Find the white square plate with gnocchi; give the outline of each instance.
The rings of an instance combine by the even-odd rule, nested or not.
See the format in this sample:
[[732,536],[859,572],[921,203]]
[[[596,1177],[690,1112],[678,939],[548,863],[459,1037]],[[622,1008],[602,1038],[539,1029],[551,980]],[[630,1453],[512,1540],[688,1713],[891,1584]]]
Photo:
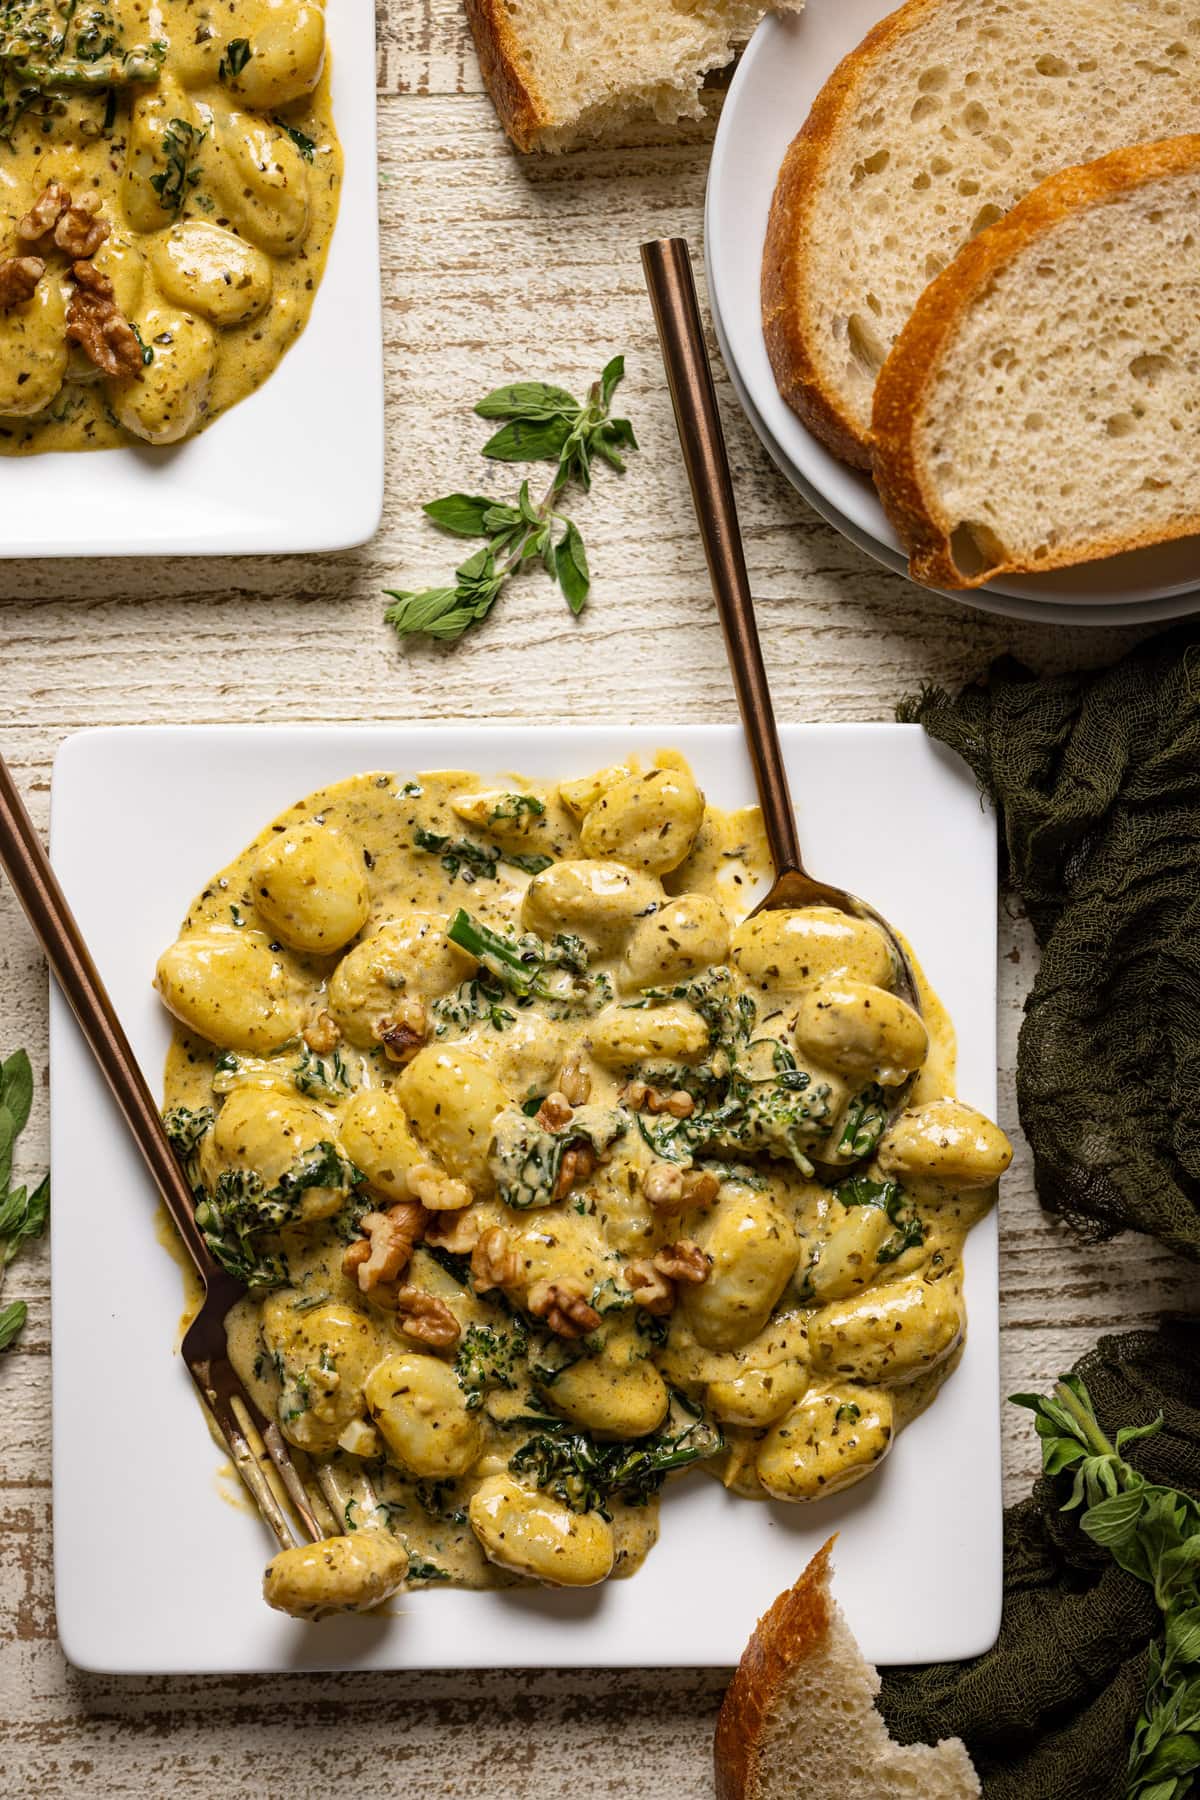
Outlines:
[[[689,1374],[672,1345],[716,1343],[729,1322],[719,1314],[723,1221],[755,1186],[753,1158],[773,1151],[709,1145],[702,1175],[683,1177],[719,1188],[719,1198],[701,1196],[688,1234],[697,1273],[679,1272],[676,1313],[647,1315],[648,1338],[643,1385],[655,1386],[664,1371],[674,1401],[699,1398],[725,1434],[726,1451],[713,1461],[726,1485],[698,1467],[670,1480],[662,1495],[658,1539],[631,1577],[575,1587],[544,1587],[501,1570],[510,1585],[480,1590],[435,1582],[399,1593],[379,1611],[301,1623],[263,1605],[260,1580],[271,1546],[203,1426],[176,1345],[182,1296],[180,1274],[155,1227],[155,1198],[59,998],[52,996],[52,1126],[56,1197],[53,1225],[55,1561],[59,1626],[66,1653],[76,1665],[103,1672],[268,1671],[296,1669],[565,1666],[719,1666],[735,1662],[757,1617],[832,1531],[839,1532],[840,1597],[865,1653],[877,1662],[929,1661],[974,1655],[994,1641],[1000,1612],[1001,1535],[998,1394],[997,1234],[994,1209],[978,1203],[953,1282],[925,1273],[940,1301],[953,1285],[970,1322],[961,1353],[927,1410],[911,1407],[889,1453],[857,1484],[815,1500],[805,1452],[789,1449],[788,1419],[755,1430],[744,1416],[753,1378],[725,1378],[715,1366],[688,1388]],[[213,872],[227,867],[276,818],[301,798],[368,771],[392,771],[397,779],[377,784],[382,797],[422,851],[446,857],[445,840],[431,836],[420,809],[438,805],[444,781],[414,782],[423,772],[470,769],[483,779],[478,802],[451,795],[470,837],[473,814],[493,790],[525,802],[496,808],[488,816],[498,841],[517,817],[527,823],[540,793],[547,798],[541,824],[563,809],[563,846],[577,842],[576,854],[637,860],[638,845],[609,842],[617,808],[601,804],[620,787],[598,788],[572,838],[571,810],[586,778],[599,769],[673,767],[667,749],[684,757],[707,801],[706,824],[679,872],[663,874],[669,894],[708,892],[734,913],[749,909],[749,899],[736,890],[736,871],[752,865],[753,826],[724,844],[719,816],[753,804],[752,778],[739,733],[732,728],[269,728],[216,727],[85,732],[67,741],[58,757],[53,786],[52,845],[53,859],[153,1089],[160,1093],[173,1023],[150,984],[156,961],[176,937],[185,907],[209,883],[188,927],[239,933],[238,905],[204,923]],[[956,1086],[960,1099],[986,1113],[994,1112],[996,1044],[996,858],[994,825],[967,771],[912,727],[849,726],[787,727],[783,734],[808,857],[813,869],[870,899],[912,944],[925,978],[954,1021],[957,1035]],[[474,1207],[506,1205],[511,1223],[553,1221],[555,1211],[595,1215],[610,1233],[603,1182],[619,1169],[634,1212],[665,1205],[680,1182],[669,1161],[685,1109],[654,1105],[659,1090],[626,1076],[625,1039],[664,1006],[688,1007],[645,984],[636,929],[606,978],[599,953],[573,985],[571,1006],[551,1015],[563,1019],[586,1000],[581,984],[616,983],[582,1034],[593,1058],[595,1089],[578,1116],[612,1112],[611,1126],[625,1135],[592,1172],[587,1158],[570,1193],[533,1197],[506,1192],[505,1138],[497,1118],[492,1155],[499,1198],[477,1198]],[[817,1196],[789,1211],[802,1248],[795,1275],[797,1304],[805,1319],[812,1369],[825,1371],[796,1407],[796,1420],[815,1392],[836,1388],[849,1338],[830,1323],[844,1306],[834,1240],[862,1224],[859,1199],[827,1201]],[[921,1170],[901,1170],[910,1208],[873,1221],[886,1246],[875,1254],[898,1265],[871,1278],[895,1296],[909,1264],[921,1266],[921,1226],[937,1242],[937,1179],[922,1184]],[[342,1029],[350,1069],[376,1061],[386,1095],[396,1027],[376,1033],[358,1004],[347,1009],[333,971],[321,1030]],[[497,852],[513,888],[513,913],[546,944],[555,922],[532,918],[542,900],[562,899],[563,879],[510,864]],[[408,1362],[443,1354],[442,1370],[469,1392],[455,1355],[416,1334],[409,1343],[411,1284],[383,1323],[364,1302],[362,1316],[372,1330],[399,1334]],[[759,1020],[769,1019],[777,946],[760,970],[764,944],[735,930],[729,956],[736,977],[760,994]],[[611,1563],[608,1515],[618,1561],[639,1534],[626,1494],[616,1489],[607,1512],[583,1512]],[[464,883],[458,856],[445,868],[454,905],[474,908],[502,927],[504,899],[486,913],[494,869]],[[789,1031],[819,1062],[828,1021],[803,984]],[[632,1263],[588,1292],[603,1312],[613,1294],[630,1303],[611,1329],[632,1336],[636,1311]],[[425,1279],[451,1297],[440,1306],[447,1316],[460,1304],[444,1267],[454,1265],[419,1243],[406,1281]],[[240,1053],[253,1080],[263,1077],[255,1043],[219,1056],[212,1091],[237,1100]],[[570,1333],[556,1349],[558,1386],[543,1374],[549,1403],[574,1421]],[[523,1107],[532,1133],[568,1130],[552,1118],[554,1094],[533,1119],[531,1098],[515,1089],[500,1060],[492,1066],[507,1086],[518,1127]],[[698,1048],[672,1101],[683,1102],[688,1081],[697,1091],[688,1127],[708,1108],[728,1106],[703,1097],[710,1071]],[[159,984],[181,1018],[207,998],[188,998],[182,965],[164,958]],[[276,1305],[316,1319],[318,1302],[294,1290],[308,1280],[297,1253]],[[439,997],[430,1010],[454,1044],[458,1035],[457,1006],[480,999],[477,978],[472,989]],[[528,1330],[556,1333],[555,1313],[536,1304],[533,1287],[516,1298]],[[390,1446],[394,1421],[375,1408],[366,1382],[367,1417],[350,1424],[360,1448],[376,1425]],[[349,1115],[364,1110],[354,1095],[329,1102],[344,1150],[355,1141]],[[395,1092],[403,1098],[429,1045],[410,1064],[411,1047],[402,1046]],[[900,1395],[895,1368],[870,1375],[865,1366],[855,1371],[859,1382],[876,1381],[882,1394]],[[437,1148],[438,1133],[415,1104],[408,1109],[415,1129]],[[485,1284],[472,1273],[463,1307],[483,1307]],[[369,1134],[352,1159],[371,1184]],[[793,1204],[786,1182],[769,1202],[750,1194],[752,1206]],[[471,1506],[470,1522],[491,1563],[498,1559]],[[854,1080],[840,1105],[862,1125]],[[541,1497],[554,1483],[529,1480],[526,1454],[520,1478]],[[440,1149],[447,1169],[461,1176],[449,1137]],[[600,1360],[609,1353],[603,1331],[584,1355]],[[210,1042],[244,1023],[211,1021]],[[363,860],[379,886],[379,845]],[[238,893],[270,918],[266,877],[261,900]],[[486,1013],[469,1027],[484,1036],[497,1027]],[[406,1515],[398,1498],[388,1513],[389,1529]],[[861,1420],[861,1407],[846,1403],[836,1416]],[[506,1429],[501,1394],[494,1408],[497,1432]],[[396,1471],[379,1455],[379,1477],[390,1482]],[[932,1005],[925,1012],[935,1044],[940,1035]],[[887,1137],[880,1140],[877,1161],[886,1170]],[[660,897],[662,918],[681,902]],[[316,1412],[305,1415],[305,1431],[321,1426]],[[749,1034],[752,1049],[778,1040]],[[573,1227],[585,1236],[593,1225],[583,1216]],[[345,825],[369,815],[347,809]],[[454,1380],[448,1380],[448,1402],[458,1403]],[[828,1141],[843,1133],[839,1112]],[[290,940],[287,918],[275,934]],[[581,782],[576,792],[553,784]],[[531,1166],[522,1153],[521,1180]],[[900,1143],[900,1161],[914,1148]]]
[[[0,553],[6,557],[254,554],[331,551],[367,541],[379,526],[383,489],[383,400],[373,8],[355,0],[248,0],[226,29],[254,34],[229,40],[169,0],[167,57],[117,110],[115,122],[69,116],[43,147],[26,132],[19,168],[0,209],[0,251],[35,250],[41,274],[28,303],[0,313],[0,365],[7,355],[9,380],[0,379],[0,483],[8,523]],[[92,267],[121,328],[132,362],[88,338],[79,285]],[[114,138],[100,194],[89,194],[96,131]],[[100,208],[93,238],[61,236],[67,224],[89,228],[88,201]],[[59,243],[91,256],[98,261],[66,264]]]

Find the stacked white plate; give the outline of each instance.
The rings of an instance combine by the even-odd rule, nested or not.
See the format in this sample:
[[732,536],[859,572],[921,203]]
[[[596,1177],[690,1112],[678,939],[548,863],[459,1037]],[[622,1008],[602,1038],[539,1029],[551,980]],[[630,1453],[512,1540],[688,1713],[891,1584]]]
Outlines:
[[[802,14],[765,19],[745,53],[729,90],[716,139],[707,189],[705,254],[710,298],[719,343],[737,393],[754,428],[782,472],[826,520],[877,561],[904,574],[907,562],[868,477],[838,461],[811,435],[778,394],[761,327],[760,266],[772,196],[784,154],[832,70],[893,7],[892,0],[815,0]],[[1041,577],[1015,578],[952,597],[987,611],[1039,622],[1102,625],[1149,622],[1200,612],[1200,551],[1195,538]]]

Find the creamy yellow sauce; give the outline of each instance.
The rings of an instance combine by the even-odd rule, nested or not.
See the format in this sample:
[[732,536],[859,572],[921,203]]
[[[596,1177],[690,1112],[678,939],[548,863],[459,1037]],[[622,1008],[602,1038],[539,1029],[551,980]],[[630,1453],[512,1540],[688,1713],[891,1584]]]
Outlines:
[[[165,1107],[217,1255],[256,1283],[228,1317],[231,1358],[259,1406],[311,1460],[340,1523],[389,1531],[410,1553],[410,1580],[485,1586],[532,1578],[572,1586],[633,1572],[654,1544],[661,1469],[702,1467],[748,1498],[815,1501],[869,1475],[954,1366],[965,1339],[961,1250],[1011,1152],[995,1125],[953,1100],[953,1026],[921,977],[921,1017],[894,995],[895,960],[875,927],[820,909],[747,918],[768,869],[759,813],[707,807],[682,759],[662,751],[647,770],[631,765],[563,786],[456,772],[364,775],[311,794],[273,822],[199,895],[158,968],[157,988],[180,1022],[166,1066]],[[373,1283],[364,1261],[376,1221],[411,1215],[421,1214],[410,1253]],[[613,1475],[618,1445],[632,1458],[633,1477]]]
[[[341,194],[342,156],[332,116],[323,0],[76,0],[19,0],[68,36],[36,95],[0,36],[0,260],[33,255],[45,268],[30,298],[0,312],[0,452],[12,455],[177,442],[202,429],[261,385],[306,326],[326,261]],[[68,333],[77,289],[71,257],[51,233],[36,242],[21,238],[18,227],[40,195],[53,183],[98,207],[111,230],[89,261],[111,284],[114,303],[138,336],[142,364],[133,374],[108,374]],[[113,85],[65,86],[64,67],[95,82],[97,71],[112,70]]]

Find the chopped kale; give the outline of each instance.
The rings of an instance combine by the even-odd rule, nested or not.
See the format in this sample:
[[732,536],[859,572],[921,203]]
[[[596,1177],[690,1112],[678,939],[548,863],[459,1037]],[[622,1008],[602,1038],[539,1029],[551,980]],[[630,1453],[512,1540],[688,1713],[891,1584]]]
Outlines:
[[495,1389],[515,1390],[518,1384],[517,1377],[525,1362],[529,1341],[521,1320],[515,1320],[508,1331],[489,1326],[471,1325],[463,1336],[454,1365],[456,1377],[464,1393],[468,1411],[481,1409],[487,1393]]
[[877,1181],[861,1175],[839,1184],[835,1191],[836,1198],[847,1208],[863,1205],[875,1206],[883,1209],[896,1230],[875,1253],[876,1261],[884,1265],[896,1261],[910,1249],[921,1247],[925,1241],[924,1227],[911,1198],[899,1184],[890,1180]]
[[223,1169],[211,1190],[200,1189],[195,1215],[211,1254],[226,1271],[250,1288],[281,1286],[289,1278],[286,1256],[258,1242],[264,1236],[275,1233],[300,1217],[305,1193],[320,1188],[352,1190],[364,1180],[359,1170],[341,1156],[331,1141],[323,1140],[302,1155],[275,1185],[269,1187],[255,1170]]
[[604,1443],[566,1422],[535,1417],[526,1422],[539,1427],[509,1460],[512,1473],[532,1476],[537,1486],[554,1495],[575,1512],[597,1511],[607,1518],[614,1500],[637,1506],[649,1503],[669,1475],[719,1453],[725,1447],[721,1430],[687,1405],[693,1421],[679,1430],[668,1426],[649,1437],[628,1442]]
[[564,1158],[569,1150],[585,1145],[601,1156],[626,1130],[626,1116],[620,1109],[595,1106],[577,1107],[568,1122],[557,1132],[539,1124],[516,1107],[500,1112],[494,1123],[489,1163],[502,1203],[520,1211],[554,1204]]
[[329,1058],[322,1058],[302,1043],[299,1061],[291,1072],[292,1083],[301,1094],[315,1099],[335,1102],[346,1097],[353,1087],[340,1048],[336,1046]]
[[479,879],[496,880],[498,865],[502,862],[535,876],[552,865],[553,858],[541,855],[528,855],[507,851],[498,846],[467,837],[453,838],[417,826],[412,836],[415,848],[439,856],[443,869],[451,881],[458,879],[469,886]]
[[870,1084],[851,1101],[837,1149],[838,1155],[851,1160],[862,1160],[872,1154],[887,1124],[888,1112],[882,1089],[876,1084]]

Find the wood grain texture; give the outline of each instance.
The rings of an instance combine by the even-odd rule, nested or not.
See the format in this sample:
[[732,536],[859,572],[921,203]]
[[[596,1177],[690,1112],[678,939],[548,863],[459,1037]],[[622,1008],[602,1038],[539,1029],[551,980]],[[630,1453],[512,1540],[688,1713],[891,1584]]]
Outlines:
[[[378,0],[383,259],[389,434],[386,512],[377,540],[358,552],[312,559],[0,563],[0,741],[40,827],[46,826],[51,761],[65,734],[84,726],[125,722],[510,720],[672,722],[730,719],[733,703],[639,274],[639,240],[680,230],[699,248],[711,123],[625,148],[524,165],[511,155],[486,101],[456,0]],[[710,1734],[725,1681],[711,1673],[375,1676],[105,1681],[68,1670],[55,1641],[50,1553],[48,1256],[44,1244],[13,1266],[7,1294],[30,1301],[30,1323],[18,1349],[0,1360],[0,1768],[12,1796],[324,1796],[346,1783],[365,1796],[525,1800],[641,1795],[650,1800],[709,1795]],[[717,370],[749,561],[783,720],[887,719],[897,698],[930,677],[956,684],[1005,649],[1045,667],[1107,661],[1134,635],[1009,625],[921,592],[873,565],[823,525],[773,471]],[[623,480],[603,470],[580,513],[595,576],[592,604],[576,624],[539,573],[513,585],[484,629],[455,648],[401,648],[381,625],[382,587],[432,583],[452,566],[446,544],[421,519],[419,501],[450,487],[506,483],[476,459],[484,431],[469,409],[481,392],[514,374],[542,374],[582,388],[617,349],[630,364],[622,399],[644,448]],[[1004,1391],[1044,1384],[1105,1331],[1200,1299],[1196,1272],[1141,1240],[1082,1250],[1038,1210],[1023,1146],[1003,1197]],[[27,1044],[41,1079],[46,1069],[46,972],[8,893],[0,888],[0,1049]],[[1014,1131],[1012,1073],[1021,1005],[1035,961],[1028,926],[1002,909],[1001,1120]],[[1024,1415],[1005,1410],[1005,1481],[1010,1498],[1026,1489],[1037,1458]],[[29,1172],[45,1163],[47,1108],[43,1085],[23,1148]]]

